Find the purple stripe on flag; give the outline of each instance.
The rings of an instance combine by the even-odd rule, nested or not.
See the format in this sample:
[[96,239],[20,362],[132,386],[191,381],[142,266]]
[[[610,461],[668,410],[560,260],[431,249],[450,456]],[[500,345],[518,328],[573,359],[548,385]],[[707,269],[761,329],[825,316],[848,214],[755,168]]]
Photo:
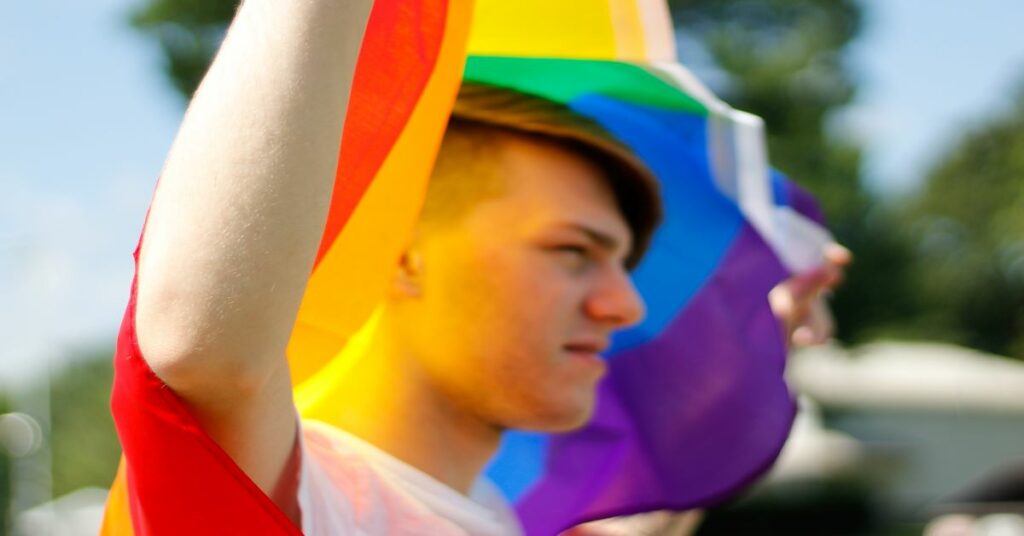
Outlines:
[[787,437],[796,407],[783,379],[785,349],[779,327],[769,308],[766,297],[769,290],[787,275],[769,248],[751,227],[746,224],[713,276],[657,338],[647,344],[623,352],[610,361],[610,373],[601,384],[595,418],[581,431],[553,437],[546,476],[517,504],[521,519],[529,535],[550,535],[585,521],[654,510],[681,510],[704,507],[724,499],[750,483],[770,467]]
[[797,212],[825,227],[825,217],[817,201],[809,192],[792,181],[786,180],[785,183],[788,191],[789,205]]

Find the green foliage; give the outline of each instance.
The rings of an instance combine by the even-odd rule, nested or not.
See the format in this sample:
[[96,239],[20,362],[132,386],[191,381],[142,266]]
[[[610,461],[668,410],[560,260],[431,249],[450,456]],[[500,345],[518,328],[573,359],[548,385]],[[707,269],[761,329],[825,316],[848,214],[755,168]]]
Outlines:
[[195,90],[206,71],[212,58],[224,36],[225,30],[237,7],[239,0],[149,0],[132,16],[131,21],[134,26],[157,39],[164,53],[166,74],[177,90],[185,97],[189,97]]
[[113,377],[111,351],[99,351],[76,359],[53,376],[50,387],[51,431],[50,443],[53,459],[53,494],[58,497],[85,486],[108,487],[113,479],[120,454],[120,449],[109,407],[110,390]]
[[[10,530],[11,520],[9,519],[10,513],[11,495],[12,491],[11,486],[11,465],[10,460],[5,448],[0,447],[0,535],[8,534]],[[10,411],[10,405],[4,395],[0,392],[0,415]]]
[[928,301],[926,305],[934,317],[934,330],[948,339],[988,351],[1024,359],[1024,186],[1024,91],[1022,87],[1015,109],[966,134],[956,147],[933,169],[917,199],[911,205],[907,217],[911,234],[918,244],[919,261],[916,267],[919,291]]
[[932,172],[918,197],[898,206],[881,202],[862,187],[859,146],[828,134],[829,117],[852,100],[855,84],[843,62],[843,51],[862,26],[858,3],[852,0],[676,0],[670,3],[683,32],[691,35],[728,79],[717,91],[734,106],[760,115],[766,120],[772,163],[816,194],[838,239],[855,252],[855,262],[833,301],[842,340],[856,343],[883,336],[945,340],[1024,359],[1024,189],[1019,186],[1024,173],[1024,91],[1016,112],[967,136]]

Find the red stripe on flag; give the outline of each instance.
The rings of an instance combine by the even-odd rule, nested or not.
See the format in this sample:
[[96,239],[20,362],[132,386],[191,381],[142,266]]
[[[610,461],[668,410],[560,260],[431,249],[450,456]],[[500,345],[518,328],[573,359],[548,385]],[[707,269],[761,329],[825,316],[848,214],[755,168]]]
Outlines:
[[446,0],[405,0],[375,3],[359,57],[349,104],[331,207],[317,259],[318,264],[347,222],[409,119],[434,69],[442,43],[448,6]]

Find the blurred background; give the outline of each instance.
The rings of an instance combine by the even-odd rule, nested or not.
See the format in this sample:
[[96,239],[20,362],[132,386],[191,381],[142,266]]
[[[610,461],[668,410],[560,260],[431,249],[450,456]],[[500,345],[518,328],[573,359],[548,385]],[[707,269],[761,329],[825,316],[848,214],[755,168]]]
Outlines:
[[[766,119],[772,162],[817,195],[839,240],[855,252],[856,260],[832,302],[839,327],[834,344],[794,354],[790,364],[790,381],[801,398],[802,413],[775,472],[743,496],[711,510],[698,534],[921,534],[929,520],[954,513],[975,516],[975,534],[1024,534],[1024,499],[1024,39],[1019,38],[1024,4],[1013,0],[679,0],[670,2],[679,31],[681,60],[730,104]],[[0,534],[95,534],[120,452],[108,409],[113,343],[133,275],[131,257],[154,183],[187,101],[222,36],[237,0],[40,0],[8,3],[0,20],[0,392]],[[964,519],[946,517],[929,528],[935,535]]]

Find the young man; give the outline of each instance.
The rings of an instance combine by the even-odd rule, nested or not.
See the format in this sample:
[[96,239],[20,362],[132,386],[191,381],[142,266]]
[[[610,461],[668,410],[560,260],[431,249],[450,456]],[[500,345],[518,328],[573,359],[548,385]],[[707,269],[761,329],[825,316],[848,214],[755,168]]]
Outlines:
[[[596,383],[605,370],[599,355],[614,331],[640,320],[644,308],[628,276],[626,262],[635,259],[634,235],[651,232],[656,196],[641,167],[610,139],[579,125],[563,110],[535,102],[506,102],[487,91],[459,100],[467,120],[455,121],[441,155],[416,239],[401,260],[368,356],[354,364],[345,389],[347,403],[325,419],[332,425],[307,428],[306,451],[297,453],[299,432],[284,352],[324,225],[352,73],[370,5],[368,1],[311,0],[303,2],[248,1],[242,5],[221,50],[189,108],[158,185],[139,256],[135,321],[139,357],[182,402],[204,430],[254,484],[308,532],[516,533],[511,513],[483,509],[465,499],[507,427],[563,431],[583,424],[593,409]],[[301,490],[287,484],[296,478],[296,456],[304,468]],[[417,481],[430,489],[420,497],[408,498]],[[134,434],[130,423],[120,418],[122,437]],[[129,467],[144,453],[133,452],[126,440]],[[407,478],[396,487],[396,471]],[[617,198],[628,191],[637,199]]]
[[[480,87],[465,89],[441,151],[417,234],[395,267],[394,284],[382,307],[366,354],[353,363],[341,386],[345,403],[307,424],[297,420],[285,351],[325,223],[354,65],[371,4],[369,0],[244,1],[218,55],[188,111],[157,188],[139,255],[133,330],[117,374],[131,385],[115,391],[115,407],[145,406],[167,424],[155,427],[131,409],[116,414],[130,472],[141,492],[130,500],[136,532],[160,535],[177,513],[190,534],[238,532],[232,525],[187,525],[188,513],[167,512],[154,490],[184,473],[226,472],[238,485],[209,498],[201,485],[175,491],[222,502],[238,516],[251,510],[266,515],[267,533],[348,534],[515,534],[520,530],[508,508],[477,478],[507,428],[563,431],[582,425],[593,410],[596,383],[605,370],[599,356],[613,332],[641,320],[644,307],[628,275],[657,219],[657,196],[644,168],[602,131],[550,103]],[[146,451],[137,434],[161,434],[170,427],[199,437],[202,448]]]

